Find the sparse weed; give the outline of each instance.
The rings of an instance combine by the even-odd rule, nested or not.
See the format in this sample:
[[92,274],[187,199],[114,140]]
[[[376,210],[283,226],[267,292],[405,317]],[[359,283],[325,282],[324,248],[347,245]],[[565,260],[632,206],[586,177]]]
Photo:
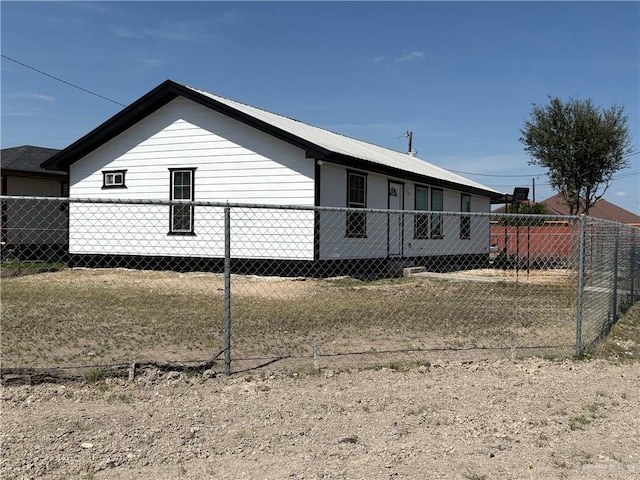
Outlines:
[[107,376],[106,371],[102,368],[98,367],[94,367],[87,370],[83,375],[84,380],[88,383],[93,383],[102,382]]
[[482,474],[470,473],[471,472],[464,474],[464,478],[470,480],[487,480],[487,475]]
[[108,384],[103,380],[100,380],[96,385],[96,389],[100,392],[107,392],[111,390],[112,388],[112,386]]
[[560,469],[564,469],[569,468],[567,464],[566,459],[558,457],[554,455],[552,455],[553,459],[553,464],[555,468]]
[[593,421],[584,415],[577,415],[570,420],[569,425],[570,430],[574,431],[575,430],[582,430]]
[[115,394],[111,394],[107,397],[107,401],[111,403],[120,403],[129,404],[133,403],[134,399],[132,395],[124,393],[113,393]]
[[586,406],[587,411],[592,414],[593,417],[600,407],[600,405],[596,403],[591,403]]
[[416,360],[409,361],[396,361],[389,363],[388,368],[394,371],[401,372],[406,372],[419,367],[423,367],[429,370],[431,366],[430,362],[426,361]]

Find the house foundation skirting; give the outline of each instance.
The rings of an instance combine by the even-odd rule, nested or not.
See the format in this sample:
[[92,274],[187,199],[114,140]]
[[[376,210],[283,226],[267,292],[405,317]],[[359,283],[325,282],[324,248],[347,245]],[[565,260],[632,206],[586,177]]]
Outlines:
[[0,257],[3,262],[8,261],[20,261],[41,262],[46,261],[65,262],[68,258],[68,245],[60,243],[44,244],[13,244],[10,243],[1,245],[0,253]]
[[[420,266],[434,272],[443,272],[488,267],[488,256],[481,254],[464,254],[460,255],[432,256],[395,258],[350,259],[328,260],[313,260],[251,259],[231,258],[231,274],[269,276],[326,278],[344,276],[367,279],[402,277],[404,268]],[[70,254],[68,264],[70,268],[78,267],[91,268],[120,268],[183,272],[201,272],[224,273],[224,258],[155,256],[111,255],[103,254]]]

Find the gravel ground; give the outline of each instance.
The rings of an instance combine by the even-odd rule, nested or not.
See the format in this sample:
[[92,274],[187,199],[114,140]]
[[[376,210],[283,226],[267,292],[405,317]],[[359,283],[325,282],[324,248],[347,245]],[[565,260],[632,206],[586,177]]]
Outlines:
[[618,364],[602,360],[557,362],[535,358],[513,362],[509,360],[456,363],[439,360],[401,372],[387,368],[353,371],[323,371],[317,374],[286,374],[266,370],[227,377],[144,370],[131,384],[124,379],[109,379],[92,384],[8,386],[2,387],[1,474],[3,479],[381,479],[393,478],[514,479],[640,479],[640,363]]

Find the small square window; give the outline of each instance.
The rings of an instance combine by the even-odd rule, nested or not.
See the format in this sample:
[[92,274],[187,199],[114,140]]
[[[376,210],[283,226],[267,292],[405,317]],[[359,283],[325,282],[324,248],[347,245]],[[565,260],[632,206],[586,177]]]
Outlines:
[[116,188],[126,188],[125,181],[125,176],[126,170],[120,170],[116,171],[103,171],[103,189]]

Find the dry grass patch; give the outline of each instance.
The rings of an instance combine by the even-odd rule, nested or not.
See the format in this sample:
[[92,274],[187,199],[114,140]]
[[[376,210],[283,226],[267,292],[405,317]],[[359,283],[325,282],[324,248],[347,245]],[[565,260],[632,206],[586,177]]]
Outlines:
[[635,362],[640,361],[640,303],[637,303],[625,313],[611,329],[609,335],[592,351],[592,356],[603,358],[619,362]]
[[[314,344],[320,344],[325,354],[407,349],[512,348],[555,346],[572,346],[574,338],[574,286],[569,282],[530,284],[507,282],[461,282],[419,277],[365,281],[351,279],[329,280],[232,276],[231,306],[233,355],[311,356]],[[224,279],[220,274],[184,273],[126,270],[77,269],[5,279],[2,285],[2,336],[3,366],[83,366],[128,362],[132,352],[139,361],[188,361],[209,359],[223,348],[224,298]]]

